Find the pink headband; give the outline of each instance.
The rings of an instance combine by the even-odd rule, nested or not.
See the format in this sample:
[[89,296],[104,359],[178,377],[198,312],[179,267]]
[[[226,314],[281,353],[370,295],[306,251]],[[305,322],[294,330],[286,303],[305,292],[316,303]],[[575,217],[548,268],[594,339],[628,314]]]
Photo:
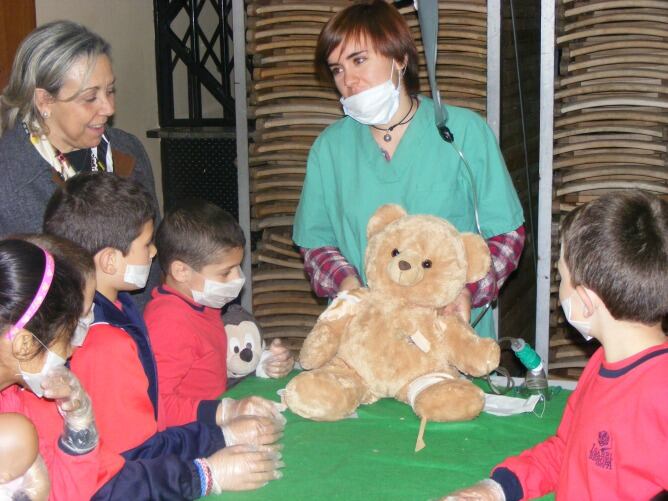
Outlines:
[[39,287],[30,305],[18,321],[12,326],[10,328],[7,335],[10,340],[32,319],[40,307],[50,288],[54,274],[54,261],[52,256],[46,250],[42,249],[46,260],[44,273]]

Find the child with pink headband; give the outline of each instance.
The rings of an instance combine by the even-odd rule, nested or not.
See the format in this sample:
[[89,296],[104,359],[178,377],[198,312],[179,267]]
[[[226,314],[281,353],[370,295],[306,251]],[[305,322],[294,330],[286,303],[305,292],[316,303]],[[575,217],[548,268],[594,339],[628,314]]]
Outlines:
[[[0,282],[2,286],[0,297],[0,412],[20,414],[32,421],[38,437],[39,452],[36,456],[28,455],[32,461],[27,471],[17,475],[16,471],[0,471],[0,494],[15,496],[22,493],[34,501],[42,499],[88,499],[95,491],[99,468],[97,432],[90,400],[77,379],[64,365],[69,354],[71,337],[86,305],[84,301],[82,268],[27,241],[13,239],[0,241]],[[31,443],[26,443],[26,452],[30,453]],[[14,419],[18,427],[22,421]]]

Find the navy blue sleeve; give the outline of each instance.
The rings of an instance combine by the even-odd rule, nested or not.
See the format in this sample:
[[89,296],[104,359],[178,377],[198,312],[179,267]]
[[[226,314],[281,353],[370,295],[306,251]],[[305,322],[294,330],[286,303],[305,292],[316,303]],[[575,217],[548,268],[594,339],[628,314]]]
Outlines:
[[102,501],[140,499],[151,500],[164,499],[182,499],[193,500],[199,498],[201,494],[201,482],[195,465],[190,461],[185,461],[173,455],[133,461],[126,461],[122,469],[103,486],[90,500],[95,501]]
[[522,499],[524,495],[522,486],[517,476],[510,469],[503,467],[495,469],[490,477],[502,486],[507,501],[518,501]]
[[194,422],[185,425],[167,428],[165,431],[157,433],[140,445],[121,454],[127,461],[158,458],[169,455],[174,455],[183,460],[191,460],[202,457],[207,457],[225,446],[222,430],[217,426],[213,426],[200,422]]
[[216,426],[216,418],[218,407],[220,403],[220,400],[201,400],[198,406],[197,413],[197,421],[205,423],[211,425]]

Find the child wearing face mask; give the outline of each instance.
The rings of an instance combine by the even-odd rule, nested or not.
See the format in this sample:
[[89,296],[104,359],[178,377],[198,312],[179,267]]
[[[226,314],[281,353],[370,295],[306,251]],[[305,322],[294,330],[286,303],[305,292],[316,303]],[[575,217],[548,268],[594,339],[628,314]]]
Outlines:
[[[156,233],[156,243],[159,261],[165,277],[164,283],[152,292],[153,299],[148,303],[144,314],[158,366],[160,395],[164,405],[159,420],[166,427],[190,422],[202,415],[215,413],[219,422],[225,422],[237,415],[257,414],[277,417],[276,404],[259,397],[251,397],[238,401],[228,398],[217,400],[226,389],[227,373],[226,364],[227,340],[220,309],[238,296],[245,282],[240,266],[246,239],[237,221],[224,210],[203,200],[193,199],[183,202],[167,213]],[[293,368],[294,361],[290,351],[275,340],[264,357],[262,367],[269,377],[283,377]]]
[[[88,499],[97,489],[97,478],[100,471],[98,436],[90,400],[77,379],[64,365],[70,351],[71,336],[83,310],[91,307],[84,300],[85,269],[92,265],[89,255],[82,254],[82,260],[72,260],[65,256],[68,244],[41,239],[47,250],[24,240],[10,239],[0,241],[0,281],[2,288],[0,295],[0,412],[19,414],[32,421],[36,436],[18,416],[3,415],[3,432],[9,425],[14,431],[11,436],[24,442],[23,454],[12,453],[12,461],[0,463],[0,495],[13,496],[23,499],[56,499],[69,500]],[[16,470],[29,462],[30,466],[24,474]],[[35,455],[31,448],[38,445],[40,454]],[[7,440],[2,440],[3,447],[8,446]],[[48,471],[48,477],[44,473],[44,465]]]
[[588,339],[595,338],[603,345],[592,356],[569,399],[556,435],[517,456],[509,458],[493,469],[491,478],[450,495],[447,500],[470,499],[509,501],[531,499],[555,491],[557,499],[664,499],[668,488],[668,471],[665,467],[668,456],[668,388],[665,383],[668,377],[668,343],[661,324],[668,316],[668,202],[652,195],[638,191],[611,193],[572,211],[564,220],[562,228],[562,249],[559,265],[561,280],[559,296],[567,321]]
[[94,298],[94,319],[83,344],[72,356],[71,367],[88,390],[94,406],[101,439],[105,452],[120,454],[132,462],[108,482],[102,483],[96,499],[114,498],[125,489],[137,488],[131,497],[138,499],[191,499],[222,490],[253,489],[280,475],[280,457],[271,445],[281,437],[282,424],[266,417],[243,416],[220,423],[214,413],[201,413],[195,423],[166,429],[157,422],[159,413],[158,374],[152,349],[142,317],[128,293],[144,286],[155,251],[153,244],[153,226],[156,210],[153,199],[147,190],[137,182],[107,173],[80,173],[67,180],[52,196],[45,211],[44,230],[78,243],[94,257],[97,289]]
[[74,177],[57,190],[49,201],[45,214],[44,229],[46,233],[66,238],[82,246],[93,256],[96,270],[96,290],[94,298],[94,321],[82,346],[72,355],[71,368],[87,388],[95,406],[100,433],[106,444],[119,453],[135,447],[158,431],[156,421],[158,401],[156,367],[141,315],[128,293],[141,288],[145,285],[155,249],[153,245],[153,227],[156,211],[152,197],[144,188],[128,180],[111,176],[85,173]]

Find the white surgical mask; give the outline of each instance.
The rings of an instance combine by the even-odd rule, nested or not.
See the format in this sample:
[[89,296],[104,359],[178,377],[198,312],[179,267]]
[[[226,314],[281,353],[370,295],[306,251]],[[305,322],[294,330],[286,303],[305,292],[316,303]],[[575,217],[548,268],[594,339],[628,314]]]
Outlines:
[[78,347],[82,346],[87,335],[89,329],[94,320],[94,303],[88,315],[80,318],[76,327],[73,335],[71,339],[71,344]]
[[[508,416],[517,414],[533,412],[538,402],[544,398],[542,395],[536,394],[530,396],[526,399],[501,395],[485,394],[485,402],[483,411],[487,413],[499,416]],[[543,417],[542,414],[538,417]]]
[[392,79],[394,67],[394,62],[393,60],[391,74],[389,79],[385,82],[358,93],[349,97],[340,99],[344,113],[360,123],[367,125],[372,125],[387,124],[397,111],[399,104],[401,78],[399,78],[398,86],[395,88]]
[[46,348],[47,354],[45,362],[39,373],[28,373],[22,370],[19,362],[19,372],[25,382],[32,392],[38,397],[43,397],[44,391],[41,385],[42,382],[50,372],[54,368],[65,366],[66,360],[61,357],[54,352]]
[[139,288],[144,288],[147,282],[151,265],[151,261],[146,265],[137,265],[127,264],[124,274],[124,282],[135,285]]
[[570,296],[565,299],[561,301],[562,308],[565,314],[567,322],[575,328],[587,341],[591,340],[593,336],[590,335],[591,329],[591,323],[588,321],[580,321],[572,319],[572,296]]
[[207,279],[204,280],[204,284],[203,291],[191,290],[194,301],[201,305],[216,308],[221,308],[226,304],[235,299],[239,294],[245,283],[245,277],[240,269],[239,272],[241,277],[227,282],[219,282]]

